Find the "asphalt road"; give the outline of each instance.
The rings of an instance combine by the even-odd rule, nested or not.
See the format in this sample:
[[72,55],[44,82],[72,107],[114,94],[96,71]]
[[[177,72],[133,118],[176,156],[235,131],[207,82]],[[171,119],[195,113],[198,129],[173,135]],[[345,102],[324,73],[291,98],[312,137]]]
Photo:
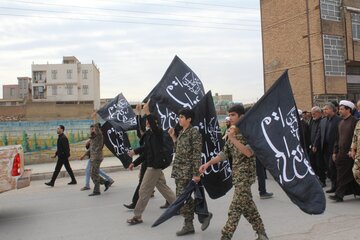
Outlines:
[[[33,181],[30,187],[15,191],[0,194],[0,240],[58,240],[62,239],[71,240],[85,240],[100,239],[119,240],[144,239],[148,240],[155,239],[219,239],[221,230],[227,218],[227,212],[232,196],[232,190],[223,198],[215,200],[208,199],[209,210],[215,214],[208,229],[202,233],[200,225],[195,219],[196,234],[177,238],[174,233],[181,228],[183,220],[181,216],[176,216],[155,228],[151,228],[152,223],[164,212],[158,207],[164,203],[163,197],[156,190],[155,197],[151,199],[143,217],[144,223],[129,227],[125,220],[132,216],[132,212],[123,207],[123,203],[129,203],[137,182],[138,171],[131,172],[123,171],[111,174],[115,181],[114,185],[106,192],[100,196],[88,197],[89,191],[84,192],[78,191],[82,187],[83,180],[80,176],[78,185],[67,186],[69,179],[65,178],[58,179],[54,188],[46,187],[43,181]],[[268,191],[274,192],[274,199],[260,200],[257,193],[257,183],[252,188],[255,202],[264,221],[267,232],[270,239],[287,240],[332,239],[359,239],[360,213],[360,200],[350,196],[346,197],[344,203],[334,203],[328,200],[325,214],[313,216],[304,213],[290,201],[274,180],[267,180]],[[249,223],[242,217],[233,239],[255,239],[256,237]],[[168,184],[174,189],[174,181],[170,177],[170,168],[166,172]]]

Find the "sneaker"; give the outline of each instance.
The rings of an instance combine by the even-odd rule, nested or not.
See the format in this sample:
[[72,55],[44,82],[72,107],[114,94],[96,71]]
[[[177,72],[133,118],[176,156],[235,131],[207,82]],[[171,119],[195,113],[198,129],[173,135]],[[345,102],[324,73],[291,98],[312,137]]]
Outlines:
[[80,191],[90,190],[90,187],[85,186],[81,188]]
[[210,211],[209,214],[203,221],[201,226],[201,230],[203,231],[207,229],[210,223],[210,221],[213,216],[213,215]]
[[192,225],[187,224],[186,226],[185,224],[181,230],[176,232],[177,237],[178,236],[182,236],[190,234],[194,234],[195,233],[194,226]]
[[264,192],[266,193],[260,194],[260,198],[262,199],[266,199],[271,198],[273,197],[273,193],[269,192],[271,193],[268,192]]
[[258,234],[258,238],[255,240],[269,240],[266,234]]

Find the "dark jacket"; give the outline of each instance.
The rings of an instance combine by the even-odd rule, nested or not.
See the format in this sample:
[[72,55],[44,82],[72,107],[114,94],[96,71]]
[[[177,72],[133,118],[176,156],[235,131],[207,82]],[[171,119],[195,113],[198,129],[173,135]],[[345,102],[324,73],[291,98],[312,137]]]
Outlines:
[[326,118],[326,117],[321,120],[320,123],[320,131],[318,131],[318,134],[316,138],[316,147],[322,151],[324,151],[325,146],[326,144],[327,149],[331,150],[331,153],[334,147],[334,145],[338,132],[338,126],[339,122],[343,119],[337,115],[335,115],[330,119]]
[[[162,157],[160,152],[162,147],[162,134],[163,134],[162,130],[156,123],[153,116],[151,114],[147,116],[146,117],[150,125],[150,129],[146,130],[142,138],[142,145],[138,148],[134,149],[135,154],[140,154],[141,158],[140,156],[136,161],[136,165],[139,161],[145,161],[147,167],[156,167],[156,160],[160,160],[158,159]],[[134,164],[135,166],[135,161]]]
[[65,134],[63,133],[59,135],[58,134],[57,145],[57,150],[55,154],[59,159],[66,159],[70,157],[70,151],[69,142]]
[[322,118],[320,118],[316,120],[311,119],[310,124],[310,146],[308,147],[316,147],[316,138],[319,133],[318,133],[320,130],[320,122]]

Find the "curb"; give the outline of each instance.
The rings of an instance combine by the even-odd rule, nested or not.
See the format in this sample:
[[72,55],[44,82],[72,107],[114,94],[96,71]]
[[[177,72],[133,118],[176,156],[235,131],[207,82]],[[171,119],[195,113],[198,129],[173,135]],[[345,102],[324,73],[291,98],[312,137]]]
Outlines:
[[[43,173],[38,173],[32,174],[30,180],[32,181],[43,180],[47,180],[51,179],[53,172],[45,172]],[[108,167],[102,167],[101,169],[105,171],[107,173],[122,171],[127,170],[122,166],[112,166]],[[74,170],[73,168],[73,172],[75,176],[84,176],[85,174],[85,169],[78,169]],[[61,170],[57,178],[62,178],[69,177],[69,176],[66,170],[62,171]]]

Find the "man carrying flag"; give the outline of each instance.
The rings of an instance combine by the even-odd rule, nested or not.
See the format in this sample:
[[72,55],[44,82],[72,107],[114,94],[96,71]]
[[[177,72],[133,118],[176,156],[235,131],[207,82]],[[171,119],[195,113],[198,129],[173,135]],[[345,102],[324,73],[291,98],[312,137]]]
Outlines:
[[252,198],[251,186],[255,181],[256,175],[254,158],[252,158],[253,152],[245,139],[238,131],[238,129],[235,125],[245,113],[243,105],[239,104],[233,106],[229,110],[229,114],[231,126],[228,135],[228,139],[222,152],[220,152],[217,156],[201,166],[199,169],[200,173],[204,173],[210,166],[226,159],[232,158],[233,187],[235,187],[233,199],[230,205],[228,213],[228,219],[225,226],[223,227],[221,240],[226,240],[231,239],[235,231],[242,214],[246,218],[258,235],[258,240],[268,240],[265,230],[264,225],[256,206]]

